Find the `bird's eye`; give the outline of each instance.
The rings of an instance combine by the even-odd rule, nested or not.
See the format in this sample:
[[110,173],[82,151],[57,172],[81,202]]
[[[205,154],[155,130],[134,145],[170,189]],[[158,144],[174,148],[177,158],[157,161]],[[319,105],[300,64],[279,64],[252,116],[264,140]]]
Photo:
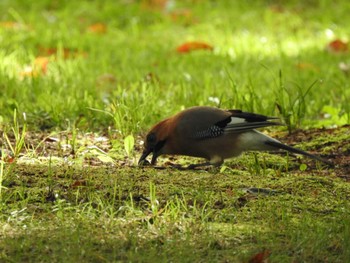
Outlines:
[[147,143],[153,145],[151,144],[155,144],[157,140],[156,135],[153,133],[152,133],[148,135],[147,138]]

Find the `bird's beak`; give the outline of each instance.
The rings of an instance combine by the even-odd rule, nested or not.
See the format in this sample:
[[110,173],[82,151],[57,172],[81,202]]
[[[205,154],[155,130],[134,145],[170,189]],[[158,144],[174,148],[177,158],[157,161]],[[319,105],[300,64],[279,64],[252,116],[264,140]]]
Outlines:
[[[149,166],[149,164],[153,165],[155,164],[157,159],[159,155],[156,151],[156,150],[149,149],[145,149],[143,153],[138,162],[139,167],[141,165],[148,164]],[[151,161],[151,163],[150,163],[146,160],[147,156],[151,153],[153,154]]]
[[151,161],[151,165],[155,165],[157,158],[159,155],[156,151],[153,151],[152,160]]
[[[142,154],[138,162],[138,164],[139,166],[144,164],[147,163],[149,164],[150,163],[146,160],[147,156],[153,151],[150,149],[145,149]],[[153,162],[153,157],[152,160]]]

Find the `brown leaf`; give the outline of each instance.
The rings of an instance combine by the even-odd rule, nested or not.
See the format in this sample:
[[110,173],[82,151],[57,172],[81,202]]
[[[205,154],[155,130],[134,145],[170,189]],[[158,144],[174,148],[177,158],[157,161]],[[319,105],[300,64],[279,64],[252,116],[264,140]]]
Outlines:
[[49,63],[50,59],[50,57],[36,57],[34,61],[34,68],[35,68],[40,71],[42,72],[40,73],[46,74],[47,71],[47,67]]
[[3,21],[1,22],[0,23],[0,28],[9,29],[19,30],[20,29],[28,29],[28,27],[23,24],[17,22],[11,21]]
[[21,78],[22,77],[36,77],[40,75],[45,75],[47,72],[47,67],[50,61],[50,57],[36,57],[33,62],[32,65],[26,65],[20,73]]
[[177,52],[182,53],[187,53],[196,50],[213,50],[213,47],[210,45],[204,42],[194,41],[190,42],[186,42],[176,48]]
[[298,68],[302,70],[307,70],[317,72],[319,72],[319,68],[315,65],[311,63],[305,62],[300,62],[296,65],[297,67]]
[[19,73],[20,77],[33,77],[33,78],[38,76],[38,72],[34,70],[35,69],[31,66],[27,66],[29,65],[25,66],[21,72]]
[[193,24],[197,22],[195,18],[194,18],[191,10],[187,9],[178,9],[180,10],[175,10],[171,12],[168,13],[172,21],[177,22],[184,23],[185,25],[189,25]]
[[232,188],[227,188],[225,192],[226,192],[227,195],[232,197],[233,195],[234,197],[234,191],[233,193]]
[[87,185],[87,182],[84,180],[77,180],[70,186],[73,188],[85,186]]
[[113,74],[109,73],[107,73],[100,75],[96,80],[96,82],[98,86],[102,86],[108,84],[114,85],[117,81],[117,79]]
[[333,53],[343,53],[348,51],[348,43],[338,39],[336,39],[328,44],[327,47],[328,52]]
[[270,5],[268,8],[271,12],[276,13],[284,13],[286,11],[284,7],[282,5],[278,4],[272,4],[274,5]]
[[13,163],[15,160],[15,158],[11,156],[7,156],[5,159],[5,162],[8,163]]
[[271,252],[268,250],[264,250],[261,252],[256,254],[252,257],[250,259],[248,262],[251,263],[266,263],[268,262],[267,259],[269,256]]
[[79,51],[74,49],[67,48],[57,49],[59,48],[45,47],[39,46],[38,49],[40,56],[52,56],[56,58],[57,56],[62,55],[63,58],[65,59],[79,57],[85,57],[87,54],[84,52]]
[[105,34],[107,31],[107,26],[105,24],[101,23],[97,23],[90,25],[87,29],[88,32],[98,34]]
[[167,0],[142,0],[141,6],[145,9],[152,9],[161,10],[165,10],[167,6],[169,1]]

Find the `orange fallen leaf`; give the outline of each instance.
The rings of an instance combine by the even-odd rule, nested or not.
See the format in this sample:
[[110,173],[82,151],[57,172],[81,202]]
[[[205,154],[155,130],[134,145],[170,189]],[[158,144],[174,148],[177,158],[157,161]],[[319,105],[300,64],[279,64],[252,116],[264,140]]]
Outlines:
[[248,262],[251,263],[263,263],[267,262],[267,258],[268,258],[271,252],[268,250],[263,250],[262,252],[255,254],[253,257],[252,256]]
[[31,66],[28,66],[28,65],[23,68],[23,70],[18,74],[22,77],[36,77],[38,76],[38,72],[34,70],[35,69]]
[[91,25],[87,28],[88,33],[89,32],[92,33],[101,34],[105,34],[107,31],[107,26],[105,24],[101,23],[96,23]]
[[34,61],[34,67],[38,69],[39,70],[41,70],[41,73],[46,74],[47,70],[47,67],[49,63],[50,59],[50,57],[36,57]]
[[41,74],[45,75],[47,72],[47,67],[50,61],[50,57],[38,57],[33,61],[34,62],[30,65],[25,66],[23,70],[20,72],[20,76],[25,77],[36,77],[40,75]]
[[11,156],[7,156],[5,159],[5,162],[8,163],[13,163],[15,160],[15,158]]
[[142,0],[141,5],[143,8],[148,9],[152,9],[165,10],[167,6],[169,1],[167,0]]
[[192,11],[188,9],[178,9],[180,10],[175,10],[167,14],[170,16],[170,17],[172,21],[177,22],[183,23],[187,25],[193,24],[197,21],[193,17]]
[[327,50],[332,53],[340,53],[347,52],[348,50],[348,43],[338,39],[335,40],[331,42],[327,45]]
[[65,59],[79,57],[81,56],[85,58],[86,54],[87,53],[79,51],[75,49],[65,48],[57,49],[59,48],[48,48],[40,46],[39,45],[38,49],[40,56],[53,56],[58,57],[56,56],[61,56]]
[[13,163],[15,160],[15,158],[13,154],[10,150],[4,149],[0,149],[0,160],[1,160],[7,163]]
[[100,75],[96,80],[97,87],[98,86],[113,85],[117,82],[117,78],[112,74],[108,73],[107,73]]
[[0,27],[5,28],[14,28],[18,26],[18,23],[11,21],[4,21],[0,22]]
[[[38,49],[40,54],[44,56],[46,56],[57,55],[58,51],[58,49],[56,48],[48,48],[39,46]],[[62,52],[64,56],[64,57],[68,57],[71,52],[71,50],[67,48],[62,48]]]
[[226,192],[227,195],[231,197],[234,196],[234,193],[231,188],[227,188],[225,192]]
[[16,29],[14,30],[23,29],[27,29],[28,27],[23,24],[17,22],[11,21],[4,21],[0,22],[0,28],[9,29]]
[[285,11],[284,7],[282,5],[276,4],[272,4],[274,5],[270,5],[268,8],[271,12],[276,13],[284,13]]
[[296,64],[296,67],[302,70],[308,70],[316,72],[319,72],[319,68],[313,64],[312,63],[304,62],[298,62],[300,63]]
[[187,53],[196,50],[213,50],[213,48],[212,46],[208,44],[203,42],[193,41],[192,42],[188,42],[184,43],[176,48],[177,52],[182,53]]
[[85,186],[87,185],[87,182],[84,180],[77,180],[71,184],[71,187],[74,188]]

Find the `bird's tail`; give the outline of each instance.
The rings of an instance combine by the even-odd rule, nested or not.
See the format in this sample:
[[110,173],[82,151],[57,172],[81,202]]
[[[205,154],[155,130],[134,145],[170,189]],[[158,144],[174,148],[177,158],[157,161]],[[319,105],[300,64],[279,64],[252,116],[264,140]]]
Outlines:
[[265,144],[275,148],[285,150],[296,154],[300,154],[306,156],[310,158],[327,164],[331,166],[334,166],[334,164],[320,157],[309,153],[299,149],[288,146],[277,141],[269,141],[271,140],[267,141],[266,140]]

